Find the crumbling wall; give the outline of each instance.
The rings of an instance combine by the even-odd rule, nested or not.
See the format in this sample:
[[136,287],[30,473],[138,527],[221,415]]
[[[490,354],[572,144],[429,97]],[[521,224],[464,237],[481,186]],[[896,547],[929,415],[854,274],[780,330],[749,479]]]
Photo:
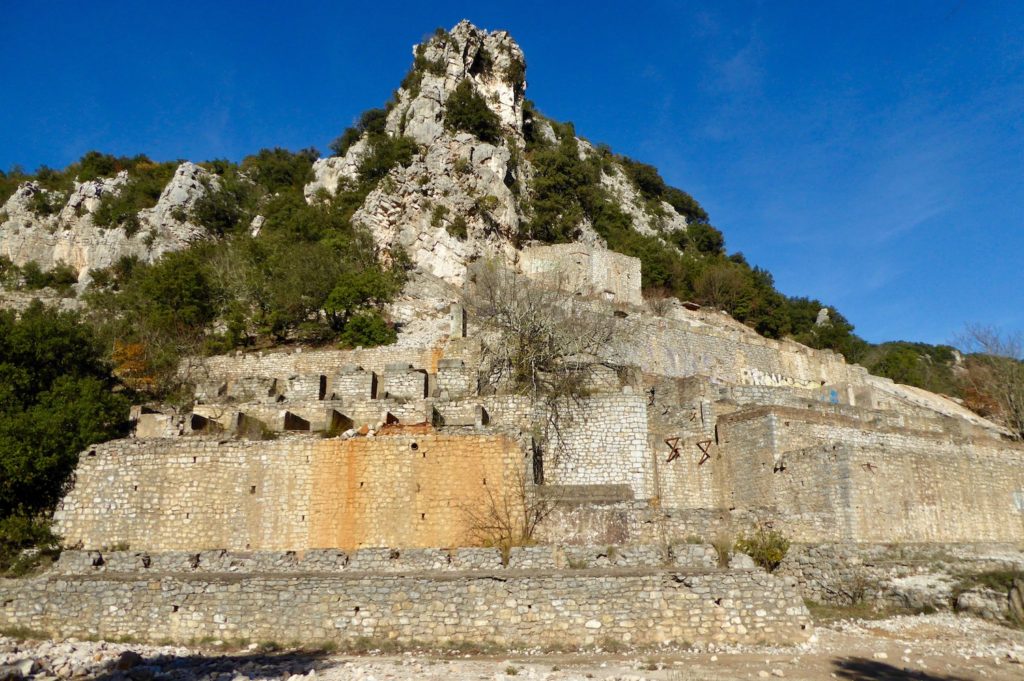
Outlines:
[[643,303],[641,291],[641,269],[639,259],[604,249],[579,243],[527,247],[520,254],[519,264],[524,274],[548,285],[568,291],[597,296],[614,302],[638,305]]
[[521,460],[517,444],[501,435],[470,435],[458,437],[431,433],[344,439],[290,436],[268,441],[225,441],[199,437],[145,441],[121,440],[99,446],[82,455],[74,486],[55,515],[57,526],[67,545],[91,548],[121,544],[146,550],[259,549],[301,549],[322,547],[466,545],[467,505],[484,505],[488,493],[500,498]]
[[596,645],[607,640],[642,645],[701,642],[738,643],[796,643],[806,640],[811,632],[809,615],[792,583],[758,571],[726,571],[637,568],[579,570],[500,570],[454,573],[441,571],[296,574],[189,574],[185,573],[73,575],[57,574],[34,579],[0,580],[0,626],[29,628],[60,636],[185,641],[199,639],[329,642],[343,643],[363,639],[427,643],[461,642],[574,647]]
[[296,349],[222,355],[182,363],[181,373],[195,382],[239,380],[248,377],[257,377],[326,376],[333,377],[347,372],[356,367],[362,367],[365,371],[383,375],[388,364],[405,363],[431,373],[436,373],[441,359],[462,359],[469,367],[479,364],[479,342],[473,339],[448,339],[444,345],[436,347],[414,347],[394,345],[366,349],[344,350],[320,350]]

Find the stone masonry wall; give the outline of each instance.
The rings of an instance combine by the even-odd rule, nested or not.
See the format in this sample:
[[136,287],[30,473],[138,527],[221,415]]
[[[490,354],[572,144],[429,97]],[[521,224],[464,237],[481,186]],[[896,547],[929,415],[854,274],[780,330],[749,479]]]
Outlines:
[[300,375],[317,375],[336,376],[356,367],[362,367],[365,371],[383,375],[388,364],[403,362],[430,373],[436,373],[441,359],[460,359],[470,366],[478,364],[479,343],[472,339],[450,339],[441,347],[410,347],[394,345],[367,349],[345,350],[284,350],[215,356],[183,365],[179,371],[194,381],[217,380],[225,381],[254,376],[284,378]]
[[1024,448],[992,438],[958,438],[948,434],[867,425],[855,420],[808,411],[773,407],[727,415],[718,421],[727,465],[731,467],[732,506],[749,508],[764,507],[775,508],[799,541],[919,541],[942,542],[983,541],[1011,542],[1024,540],[1024,511],[1019,500],[1024,498]]
[[520,267],[526,275],[562,289],[594,295],[620,303],[638,305],[642,303],[641,284],[641,269],[639,259],[604,249],[577,243],[528,247],[520,253]]
[[618,568],[577,570],[506,570],[454,573],[445,572],[310,574],[283,573],[262,575],[165,573],[146,575],[108,572],[94,575],[50,574],[36,579],[0,580],[0,626],[28,627],[58,636],[113,638],[127,636],[147,641],[168,640],[183,641],[206,637],[228,640],[342,642],[362,638],[431,643],[470,641],[571,647],[615,641],[641,645],[706,641],[746,643],[770,641],[774,644],[805,641],[810,633],[810,618],[793,585],[760,571],[668,570]]
[[126,543],[133,548],[151,550],[356,548],[362,546],[453,546],[467,543],[467,505],[485,504],[488,492],[501,498],[516,466],[522,465],[518,445],[501,435],[474,435],[458,437],[433,433],[346,439],[289,436],[267,441],[227,441],[198,437],[157,440],[120,440],[95,447],[82,455],[73,487],[54,517],[67,545],[91,548]]
[[650,462],[651,456],[647,440],[647,418],[646,397],[634,394],[616,394],[588,398],[572,411],[568,424],[557,437],[552,439],[553,456],[545,454],[545,483],[560,485],[589,485],[628,484],[637,498],[649,498],[653,493],[653,482]]

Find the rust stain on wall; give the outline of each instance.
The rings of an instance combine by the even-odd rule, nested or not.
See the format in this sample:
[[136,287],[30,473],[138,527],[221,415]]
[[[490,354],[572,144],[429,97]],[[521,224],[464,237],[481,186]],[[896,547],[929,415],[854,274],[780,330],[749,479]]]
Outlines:
[[322,441],[313,452],[310,503],[309,544],[311,548],[353,548],[382,546],[429,547],[466,545],[469,532],[466,508],[479,508],[488,502],[488,495],[500,497],[513,488],[515,466],[520,464],[518,447],[505,436],[455,436],[435,434],[420,434]]

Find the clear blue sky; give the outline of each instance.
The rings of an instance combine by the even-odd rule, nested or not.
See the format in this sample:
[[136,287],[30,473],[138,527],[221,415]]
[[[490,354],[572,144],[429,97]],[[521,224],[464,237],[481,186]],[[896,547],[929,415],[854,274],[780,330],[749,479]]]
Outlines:
[[412,45],[435,29],[468,18],[482,28],[509,30],[527,53],[529,95],[548,116],[576,122],[578,134],[659,167],[667,180],[695,195],[725,234],[729,249],[770,270],[786,294],[812,296],[834,305],[871,341],[899,339],[946,342],[968,321],[1024,329],[1024,3],[946,0],[918,2],[609,3],[363,3],[249,2],[33,3],[0,0],[0,130],[0,167],[62,167],[92,148],[116,154],[146,153],[157,159],[240,158],[265,146],[325,148],[364,109],[383,104],[410,64]]

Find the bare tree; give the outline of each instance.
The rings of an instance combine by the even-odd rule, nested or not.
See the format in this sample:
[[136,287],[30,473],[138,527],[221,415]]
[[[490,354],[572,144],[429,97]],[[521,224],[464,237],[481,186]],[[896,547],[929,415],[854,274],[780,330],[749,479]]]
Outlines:
[[554,437],[560,441],[562,431],[571,421],[574,408],[588,391],[596,371],[601,367],[621,369],[614,359],[620,336],[619,326],[610,306],[561,285],[557,278],[547,278],[542,285],[494,261],[483,261],[473,268],[462,302],[482,333],[481,381],[492,391],[530,396],[535,411],[534,434],[542,448]]
[[1024,439],[1024,337],[1021,333],[1005,334],[992,327],[970,326],[957,338],[957,344],[968,354],[964,362],[966,370],[963,374],[969,406],[983,415],[1000,420],[1013,434],[1017,439]]
[[510,547],[532,544],[538,528],[554,509],[554,502],[549,498],[539,494],[535,485],[529,483],[522,460],[513,463],[513,471],[502,486],[492,485],[484,486],[484,499],[480,502],[465,504],[462,509],[467,527],[469,541],[474,544],[501,548],[503,559],[507,564]]
[[578,291],[567,290],[554,280],[546,280],[544,285],[532,281],[515,271],[491,260],[481,262],[473,269],[463,299],[464,306],[484,332],[483,380],[496,391],[528,395],[537,400],[550,396],[569,397],[582,395],[589,377],[588,366],[615,366],[612,356],[617,336],[617,325],[610,309],[604,315],[595,310],[595,301],[582,297]]

